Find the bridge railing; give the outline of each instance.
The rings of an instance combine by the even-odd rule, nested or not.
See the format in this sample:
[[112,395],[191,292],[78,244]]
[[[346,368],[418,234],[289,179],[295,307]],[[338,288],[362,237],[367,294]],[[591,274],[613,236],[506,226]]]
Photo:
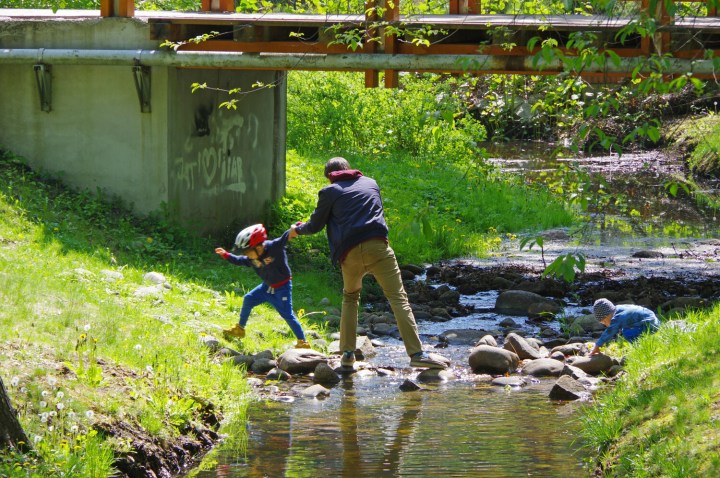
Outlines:
[[[717,17],[719,0],[687,0],[680,2],[665,0],[624,0],[623,5],[636,5],[632,15],[574,14],[544,15],[483,13],[482,0],[449,0],[447,15],[400,15],[399,1],[381,0],[366,0],[365,13],[336,15],[303,15],[284,13],[247,14],[235,13],[235,0],[202,0],[202,12],[154,12],[146,17],[151,24],[154,38],[182,43],[178,51],[309,54],[321,55],[384,54],[396,58],[401,55],[482,55],[494,57],[492,70],[477,66],[472,71],[515,74],[539,73],[528,68],[528,58],[539,52],[539,47],[527,48],[528,42],[533,36],[543,40],[554,39],[560,49],[571,55],[575,50],[567,46],[573,32],[590,32],[597,36],[597,48],[611,49],[620,57],[645,57],[669,54],[678,59],[700,59],[715,55],[714,50],[720,46],[720,21]],[[430,44],[419,44],[383,31],[387,25],[400,26],[412,30],[428,25],[434,30],[451,32],[430,37]],[[101,0],[101,15],[133,17],[135,13],[133,0]],[[379,71],[384,71],[384,82],[387,87],[397,86],[399,70],[395,69],[365,71],[366,86],[379,86]],[[654,22],[655,33],[648,37],[635,33],[618,38],[618,33],[641,17]],[[334,33],[354,30],[362,30],[362,39],[352,48],[337,42]],[[675,14],[679,5],[690,11],[689,4],[698,7],[686,14]],[[185,40],[200,36],[209,36],[205,42],[189,42]],[[624,76],[628,73],[603,74],[604,79]],[[298,61],[298,68],[303,69],[303,63]],[[697,13],[703,9],[704,16]]]

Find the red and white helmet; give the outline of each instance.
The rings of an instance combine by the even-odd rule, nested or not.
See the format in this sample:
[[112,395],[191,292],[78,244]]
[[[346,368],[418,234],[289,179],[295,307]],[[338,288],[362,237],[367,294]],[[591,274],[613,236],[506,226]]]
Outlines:
[[261,224],[255,224],[244,229],[238,233],[235,242],[235,248],[239,250],[243,250],[254,247],[263,243],[268,237],[265,227]]

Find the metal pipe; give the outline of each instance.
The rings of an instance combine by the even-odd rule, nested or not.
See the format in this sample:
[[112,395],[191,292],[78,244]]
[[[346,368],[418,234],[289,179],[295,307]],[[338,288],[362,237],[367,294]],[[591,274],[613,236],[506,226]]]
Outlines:
[[[370,70],[429,71],[538,72],[559,72],[563,69],[560,61],[556,60],[550,63],[538,62],[539,68],[531,57],[480,55],[430,55],[357,53],[337,54],[212,52],[156,50],[33,49],[7,49],[0,49],[0,64],[45,64],[58,65],[155,66],[283,70],[287,69],[359,71]],[[630,74],[639,65],[641,73],[653,71],[653,62],[646,62],[645,57],[622,58],[617,66],[609,60],[603,65],[592,65],[582,71],[588,73]],[[713,60],[696,60],[671,58],[662,73],[712,75],[716,73]]]

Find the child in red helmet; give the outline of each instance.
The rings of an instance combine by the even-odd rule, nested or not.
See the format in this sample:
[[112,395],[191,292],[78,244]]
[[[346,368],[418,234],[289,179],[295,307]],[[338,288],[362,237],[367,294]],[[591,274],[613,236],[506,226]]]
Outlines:
[[261,223],[243,229],[237,236],[233,250],[241,251],[242,255],[235,255],[219,247],[215,249],[216,253],[224,259],[235,265],[252,267],[263,282],[244,296],[239,322],[229,329],[223,330],[226,336],[241,338],[245,337],[245,326],[254,307],[266,302],[271,304],[288,324],[297,339],[296,348],[310,348],[301,325],[292,308],[292,283],[291,271],[288,263],[286,247],[289,239],[289,230],[277,239],[267,240],[267,233],[265,228]]

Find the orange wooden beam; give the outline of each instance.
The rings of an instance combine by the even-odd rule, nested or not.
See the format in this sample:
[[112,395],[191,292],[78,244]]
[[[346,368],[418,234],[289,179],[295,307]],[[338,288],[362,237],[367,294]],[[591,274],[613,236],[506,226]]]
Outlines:
[[129,18],[134,17],[135,9],[134,0],[101,0],[100,5],[100,9],[101,17],[107,18],[110,17],[122,17]]
[[[399,19],[399,0],[385,0],[385,20],[388,22],[397,22]],[[396,70],[385,70],[384,75],[384,83],[386,88],[397,88],[399,85],[399,72]],[[395,55],[398,50],[398,38],[394,35],[385,35],[384,50],[386,54]]]
[[[377,8],[377,4],[376,0],[366,0],[365,7],[366,25],[374,24],[378,19]],[[366,39],[364,43],[364,50],[368,53],[375,53],[378,45],[373,39],[377,34],[377,28],[369,28],[366,33]],[[365,70],[365,88],[375,88],[379,86],[379,70]]]

